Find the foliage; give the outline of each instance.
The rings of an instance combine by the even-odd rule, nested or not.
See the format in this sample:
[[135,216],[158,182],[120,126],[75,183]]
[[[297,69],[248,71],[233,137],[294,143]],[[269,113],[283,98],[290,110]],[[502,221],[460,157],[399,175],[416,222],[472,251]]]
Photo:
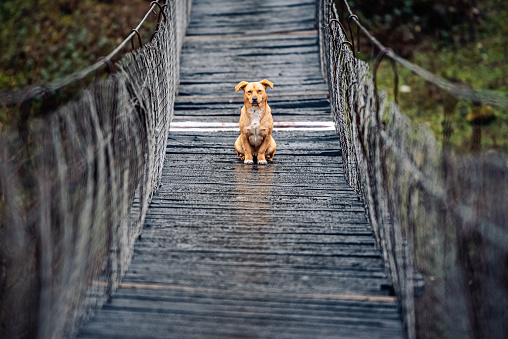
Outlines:
[[[102,56],[109,54],[137,25],[149,8],[149,0],[1,0],[0,5],[0,45],[4,49],[0,55],[0,91],[10,90],[37,84],[45,84],[93,64]],[[21,113],[19,107],[9,109],[0,107],[0,124],[16,122],[23,117],[32,116],[35,112]],[[142,40],[146,42],[150,37],[155,27],[156,16],[141,30]]]
[[[487,185],[489,181],[495,184],[496,170],[490,170],[479,175],[474,164],[478,164],[492,156],[491,151],[501,151],[508,156],[508,107],[498,109],[455,98],[425,81],[398,64],[399,86],[398,102],[402,112],[415,121],[429,126],[443,146],[449,146],[457,153],[474,153],[459,158],[470,161],[471,167],[458,167],[457,178],[471,179],[469,184],[442,184],[443,188],[457,195],[442,206],[433,207],[423,190],[421,200],[416,199],[416,208],[408,216],[421,214],[422,219],[414,223],[416,231],[413,237],[415,266],[425,279],[425,294],[415,299],[417,338],[447,338],[447,328],[456,331],[457,337],[489,337],[483,334],[488,329],[491,337],[503,335],[494,328],[487,328],[488,319],[496,319],[497,309],[505,307],[494,290],[497,285],[485,283],[488,279],[499,279],[499,284],[505,281],[501,274],[489,267],[488,261],[503,257],[506,248],[495,246],[475,228],[478,220],[496,220],[495,214],[502,212],[491,207],[506,195],[502,185],[495,187]],[[435,74],[462,85],[508,93],[508,20],[508,2],[501,0],[474,1],[470,0],[415,0],[371,1],[350,1],[361,20],[384,45],[391,47],[399,54]],[[390,63],[386,60],[381,63],[377,78],[379,88],[387,90],[391,100],[394,99],[394,76]],[[469,203],[476,208],[485,209],[485,215],[470,215],[464,220],[455,220],[456,216],[446,211],[457,201]],[[360,58],[372,61],[377,53],[362,39]],[[455,296],[456,290],[463,288],[469,297],[465,306]],[[438,175],[432,178],[437,181],[453,177],[450,170],[446,170],[447,175]],[[434,224],[430,216],[434,213],[443,214]],[[440,164],[431,164],[429,168],[447,168]],[[470,189],[470,193],[461,195],[455,192]],[[470,320],[462,316],[467,307]],[[438,151],[435,157],[451,153]],[[504,168],[501,159],[498,168]],[[472,328],[466,329],[468,320]],[[495,250],[504,253],[494,255]]]
[[448,46],[452,44],[458,47],[465,43],[475,41],[493,33],[501,25],[506,25],[504,20],[508,6],[505,0],[490,0],[479,2],[472,0],[395,0],[389,1],[383,0],[374,2],[365,0],[358,1],[349,1],[353,10],[362,13],[361,20],[376,33],[376,36],[381,37],[385,44],[397,48],[399,53],[405,56],[411,55],[415,45],[432,41],[437,42],[441,46]]
[[[353,10],[359,11],[361,20],[382,43],[424,68],[435,74],[462,85],[508,93],[508,66],[506,62],[508,55],[508,23],[505,19],[508,15],[508,2],[497,0],[490,0],[479,3],[469,0],[448,0],[439,2],[428,0],[398,0],[388,3],[384,1],[377,2],[355,1]],[[477,107],[465,100],[456,100],[446,93],[427,83],[417,75],[399,65],[399,104],[403,112],[414,120],[430,126],[438,139],[446,143],[461,153],[480,150],[500,150],[508,154],[508,106],[505,110],[496,109],[486,106]],[[378,87],[387,90],[393,99],[394,76],[390,64],[384,60],[378,72]],[[371,60],[373,52],[362,39],[361,58]],[[474,126],[474,116],[487,114],[489,118]]]

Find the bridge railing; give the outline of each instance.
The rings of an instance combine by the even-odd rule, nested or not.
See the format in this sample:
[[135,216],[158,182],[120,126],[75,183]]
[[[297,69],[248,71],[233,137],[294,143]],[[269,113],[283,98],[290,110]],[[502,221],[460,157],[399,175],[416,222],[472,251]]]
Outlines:
[[[45,105],[46,115],[29,121],[25,126],[1,126],[0,132],[0,338],[34,337],[45,338],[59,338],[72,335],[79,324],[93,313],[116,289],[132,257],[134,240],[140,235],[146,211],[154,190],[159,186],[166,149],[166,144],[179,78],[179,54],[190,12],[190,0],[171,0],[166,3],[152,3],[150,10],[161,12],[159,28],[152,41],[125,55],[115,65],[108,63],[116,71],[104,79],[99,79],[81,92],[78,99],[57,108],[48,108],[54,89],[69,86],[82,77],[82,72],[44,87],[20,91],[5,97],[4,105],[30,105],[34,109]],[[94,71],[95,64],[87,72]]]
[[[422,69],[401,58],[383,46],[363,27],[346,2],[342,3],[343,13],[338,11],[334,1],[317,1],[317,9],[322,66],[329,88],[331,107],[340,141],[347,180],[363,200],[400,304],[407,337],[501,337],[508,332],[508,289],[506,282],[508,275],[508,208],[508,168],[505,154],[493,152],[459,156],[438,142],[429,128],[415,123],[399,111],[398,104],[388,101],[386,93],[376,89],[376,70],[384,55],[396,67],[407,67],[420,76],[454,96],[481,102],[506,109],[508,96],[490,91],[475,90],[453,84]],[[356,57],[357,38],[348,29],[348,23],[355,23],[361,32],[380,53],[373,67]],[[417,271],[422,273],[425,284],[424,292],[419,287]],[[434,333],[424,333],[428,328],[433,328]]]

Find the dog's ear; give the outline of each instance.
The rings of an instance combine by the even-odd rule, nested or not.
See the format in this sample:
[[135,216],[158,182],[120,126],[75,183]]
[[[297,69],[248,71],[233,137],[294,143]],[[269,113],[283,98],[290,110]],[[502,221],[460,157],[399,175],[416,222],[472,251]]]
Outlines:
[[272,90],[273,88],[273,83],[268,80],[264,79],[260,81],[260,85],[261,83],[265,88],[265,89],[269,86]]
[[249,82],[243,81],[239,83],[235,88],[235,92],[237,92],[241,89],[244,89],[246,85],[247,87],[248,83]]

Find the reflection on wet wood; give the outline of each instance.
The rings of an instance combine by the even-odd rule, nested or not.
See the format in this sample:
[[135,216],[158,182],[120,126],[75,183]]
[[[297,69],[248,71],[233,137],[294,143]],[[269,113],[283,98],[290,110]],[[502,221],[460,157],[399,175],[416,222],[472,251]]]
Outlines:
[[[262,338],[391,337],[403,336],[395,299],[381,288],[388,284],[382,261],[361,204],[343,178],[337,137],[329,132],[280,132],[276,135],[280,143],[280,153],[273,163],[266,166],[246,166],[237,158],[233,146],[237,132],[197,134],[174,133],[170,138],[168,148],[169,154],[163,176],[163,185],[153,199],[142,236],[135,248],[135,256],[122,286],[113,299],[90,324],[83,329],[80,337],[134,337],[217,338],[246,336]],[[321,155],[322,149],[335,150],[327,156]],[[193,152],[196,148],[203,150],[199,156]]]

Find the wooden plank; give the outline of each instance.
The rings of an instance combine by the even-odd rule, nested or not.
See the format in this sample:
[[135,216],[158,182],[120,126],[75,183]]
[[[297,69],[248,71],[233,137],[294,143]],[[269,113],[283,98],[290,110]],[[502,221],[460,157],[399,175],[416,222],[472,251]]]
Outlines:
[[[170,132],[161,187],[153,197],[142,234],[135,247],[133,260],[120,288],[112,299],[92,321],[82,328],[78,338],[392,338],[402,338],[402,325],[394,297],[389,294],[389,281],[362,203],[345,180],[339,140],[334,131],[276,130],[273,134],[278,146],[274,161],[266,166],[246,165],[237,157],[233,144],[240,132],[233,130],[217,132],[201,130]],[[321,80],[313,0],[267,0],[256,2],[194,0],[191,19],[182,51],[180,94],[175,103],[175,121],[238,123],[243,94],[234,92],[235,85],[242,80],[270,79],[276,85],[268,94],[275,121],[331,121],[326,84]]]
[[[187,31],[187,35],[243,34],[247,31],[254,31],[258,34],[262,33],[266,34],[276,32],[309,30],[314,28],[314,20],[315,10],[313,1],[305,1],[307,2],[296,1],[278,2],[268,1],[261,3],[255,2],[221,1],[219,6],[215,1],[199,0],[193,3],[192,14],[192,19]],[[281,16],[275,16],[273,12],[278,12]]]
[[[185,45],[182,54],[180,93],[186,95],[206,95],[212,93],[223,93],[225,89],[233,89],[236,84],[242,80],[262,80],[258,78],[262,73],[262,77],[270,79],[275,85],[273,93],[286,93],[308,91],[327,91],[320,75],[317,41],[317,34],[312,36],[296,36],[287,34],[285,35],[270,36],[262,35],[247,39],[243,38],[219,39],[192,41]],[[198,48],[202,51],[196,59],[196,52]],[[223,52],[227,48],[228,53]]]

